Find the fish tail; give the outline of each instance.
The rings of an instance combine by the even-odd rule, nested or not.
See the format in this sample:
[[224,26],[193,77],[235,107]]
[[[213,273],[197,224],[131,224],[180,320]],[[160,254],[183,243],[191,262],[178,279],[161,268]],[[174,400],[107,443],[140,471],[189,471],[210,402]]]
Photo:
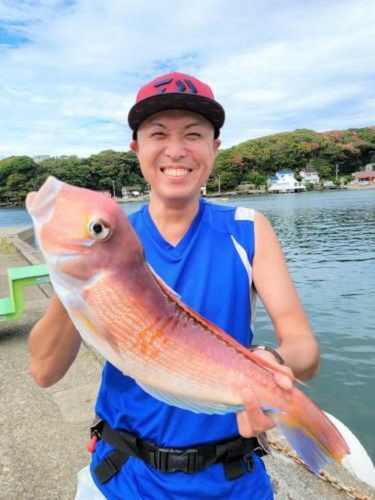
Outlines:
[[344,456],[350,453],[349,447],[342,436],[333,424],[320,409],[316,404],[295,387],[294,387],[290,404],[286,411],[278,414],[273,415],[278,427],[309,468],[318,474],[320,469],[329,463],[336,462],[341,463]]

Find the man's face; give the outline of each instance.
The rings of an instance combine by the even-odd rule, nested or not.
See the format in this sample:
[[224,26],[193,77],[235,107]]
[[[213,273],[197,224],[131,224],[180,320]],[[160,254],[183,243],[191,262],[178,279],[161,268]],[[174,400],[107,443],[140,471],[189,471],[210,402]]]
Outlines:
[[153,201],[162,201],[166,203],[185,203],[197,199],[200,194],[200,188],[207,180],[211,172],[220,141],[214,138],[214,128],[212,124],[199,114],[181,110],[167,110],[152,115],[142,123],[137,132],[137,141],[131,142],[131,147],[136,153],[140,162],[140,166],[144,177],[151,187]]

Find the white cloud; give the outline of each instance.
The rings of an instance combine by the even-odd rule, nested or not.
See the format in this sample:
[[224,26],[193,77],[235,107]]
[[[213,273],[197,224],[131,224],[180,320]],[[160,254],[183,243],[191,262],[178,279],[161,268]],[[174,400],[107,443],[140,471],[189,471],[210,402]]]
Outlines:
[[106,2],[95,0],[60,1],[56,0],[0,0],[0,26],[21,41],[17,43],[0,45],[0,151],[1,155],[46,153],[53,154],[73,153],[87,155],[105,148],[126,149],[131,136],[126,124],[126,118],[139,86],[159,74],[173,70],[191,72],[213,86],[217,99],[225,106],[227,117],[223,138],[224,148],[252,137],[300,127],[321,129],[374,125],[374,93],[373,89],[374,57],[374,8],[372,0],[359,0],[354,4],[348,0],[326,2],[319,0],[308,3],[291,0],[284,1],[238,0],[235,5],[227,0],[192,0],[185,5],[169,0],[158,2],[110,0]]

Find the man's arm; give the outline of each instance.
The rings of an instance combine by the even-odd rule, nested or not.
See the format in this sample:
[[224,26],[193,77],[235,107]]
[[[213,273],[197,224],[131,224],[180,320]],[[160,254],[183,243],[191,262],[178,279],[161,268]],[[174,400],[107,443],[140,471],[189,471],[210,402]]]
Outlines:
[[79,334],[76,330],[66,311],[58,297],[55,294],[45,314],[32,329],[29,338],[29,348],[31,355],[30,367],[30,372],[36,383],[42,387],[47,387],[52,385],[59,381],[65,374],[77,356],[81,342],[81,338]]
[[272,321],[279,346],[277,350],[284,360],[286,365],[291,368],[296,378],[306,380],[315,376],[319,369],[319,348],[289,273],[280,244],[271,225],[265,216],[256,212],[255,223],[255,255],[253,261],[253,283],[262,302]]
[[[256,213],[255,220],[255,253],[253,261],[253,284],[273,323],[278,344],[277,350],[284,360],[286,366],[280,367],[286,374],[275,374],[275,379],[280,386],[287,391],[292,389],[291,375],[303,381],[312,378],[319,371],[319,348],[287,268],[283,253],[274,231],[267,218],[260,213]],[[243,388],[243,399],[247,410],[237,413],[237,420],[240,434],[245,437],[257,435],[276,426],[273,419],[269,416],[263,413],[251,388]],[[271,362],[277,364],[275,357],[267,351],[256,351],[253,353]]]

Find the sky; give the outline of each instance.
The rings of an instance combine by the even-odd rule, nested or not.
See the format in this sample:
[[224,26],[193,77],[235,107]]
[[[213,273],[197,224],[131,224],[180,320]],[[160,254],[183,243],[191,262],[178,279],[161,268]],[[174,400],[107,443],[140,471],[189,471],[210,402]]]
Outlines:
[[226,121],[221,134],[222,147],[226,148],[252,138],[302,128],[322,131],[375,126],[375,0],[223,0],[190,0],[184,3],[173,0],[100,0],[0,0],[0,156],[45,154],[56,156],[74,154],[83,158],[107,149],[127,152],[131,138],[127,116],[140,87],[157,76],[173,71],[191,74],[209,84],[226,112]]

